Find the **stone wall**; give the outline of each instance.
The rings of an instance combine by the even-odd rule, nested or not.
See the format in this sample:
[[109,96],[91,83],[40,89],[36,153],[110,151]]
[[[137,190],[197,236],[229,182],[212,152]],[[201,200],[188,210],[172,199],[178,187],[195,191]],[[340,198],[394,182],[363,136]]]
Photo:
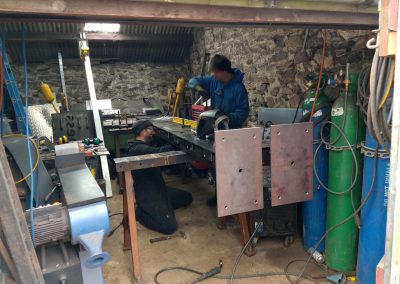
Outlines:
[[[171,86],[175,86],[178,78],[184,74],[188,74],[185,65],[159,65],[151,63],[124,63],[120,62],[110,63],[102,63],[94,61],[92,64],[92,70],[94,78],[96,93],[98,99],[111,99],[122,98],[126,99],[157,98],[165,102],[167,97],[167,89]],[[29,93],[31,101],[30,104],[45,104],[44,100],[42,96],[38,91],[39,81],[43,81],[49,84],[53,92],[57,94],[61,92],[61,84],[58,63],[54,62],[50,62],[45,64],[28,64],[28,75]],[[64,71],[68,97],[72,106],[76,106],[84,107],[84,101],[89,99],[88,87],[83,63],[78,61],[65,62]],[[12,65],[13,71],[16,80],[20,94],[24,97],[24,85],[23,66],[19,65]]]
[[[248,90],[251,108],[250,121],[256,121],[256,111],[259,106],[278,107],[296,107],[302,94],[306,90],[304,77],[312,71],[318,74],[321,59],[323,42],[323,33],[319,30],[310,29],[303,49],[306,29],[251,28],[206,28],[196,30],[194,43],[189,60],[189,64],[193,75],[200,75],[203,53],[208,51],[212,55],[218,53],[223,54],[231,59],[233,66],[241,69],[245,74],[245,85]],[[325,66],[336,69],[345,68],[346,61],[352,63],[351,69],[355,70],[372,60],[372,52],[365,48],[365,44],[370,35],[369,31],[358,31],[328,30],[327,35],[327,56],[325,62]]]
[[[280,107],[296,107],[302,94],[306,90],[304,77],[311,72],[318,73],[321,58],[323,41],[321,30],[310,29],[303,50],[303,46],[306,30],[302,29],[254,28],[199,28],[195,30],[193,46],[186,64],[174,65],[159,65],[152,63],[132,63],[92,61],[92,67],[97,95],[98,99],[109,99],[122,98],[127,99],[158,98],[165,104],[168,86],[174,87],[179,76],[200,75],[203,54],[206,50],[212,55],[218,53],[224,54],[231,59],[234,67],[239,67],[245,74],[245,84],[249,94],[251,108],[250,121],[256,121],[256,113],[259,106]],[[324,64],[329,68],[344,69],[346,62],[351,62],[353,71],[372,60],[372,52],[365,48],[366,41],[372,35],[367,31],[357,31],[327,30],[327,57]],[[61,87],[58,64],[54,61],[43,64],[29,64],[28,69],[31,104],[43,104],[44,100],[37,90],[40,81],[48,82],[54,93],[60,93]],[[80,60],[66,61],[64,69],[67,91],[72,106],[84,106],[83,102],[89,98],[84,67]],[[21,65],[13,65],[14,73],[22,96],[24,92],[23,85],[23,69]]]

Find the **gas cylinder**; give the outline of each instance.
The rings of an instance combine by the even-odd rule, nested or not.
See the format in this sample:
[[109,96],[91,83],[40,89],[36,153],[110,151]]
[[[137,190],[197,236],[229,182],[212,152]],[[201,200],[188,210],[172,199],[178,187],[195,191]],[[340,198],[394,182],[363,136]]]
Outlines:
[[[302,206],[303,218],[303,239],[304,247],[308,250],[312,248],[319,252],[323,252],[325,248],[325,243],[323,240],[316,249],[314,247],[323,235],[325,233],[326,225],[326,209],[327,195],[326,191],[317,180],[314,171],[313,184],[313,199],[309,201],[303,202]],[[313,153],[318,152],[315,157],[314,166],[317,173],[322,183],[326,185],[328,181],[328,152],[324,144],[321,145],[320,133],[321,119],[330,112],[330,100],[320,92],[314,107],[316,110],[313,115],[312,120],[314,122],[313,139]],[[315,97],[315,90],[309,90],[303,104],[303,116],[307,114],[311,110]]]
[[[358,251],[357,276],[357,283],[364,284],[374,284],[376,277],[376,266],[384,254],[385,246],[386,221],[387,211],[387,200],[389,184],[389,155],[382,147],[378,147],[378,155],[375,162],[374,155],[376,151],[377,143],[367,131],[365,143],[363,147],[364,159],[364,170],[362,192],[362,201],[366,198],[371,189],[371,193],[361,211],[361,224]],[[373,177],[375,176],[374,182],[371,188]]]
[[[356,104],[356,97],[358,76],[352,73],[347,90],[342,92],[333,105],[331,111],[331,122],[337,126],[331,125],[330,134],[329,165],[328,186],[331,192],[328,192],[327,203],[327,230],[340,223],[353,214],[355,210],[359,207],[361,195],[362,159],[359,146],[364,136],[365,128],[358,106]],[[351,219],[338,227],[334,228],[326,237],[326,264],[331,269],[344,272],[353,271],[355,267],[356,260],[358,233],[358,229],[356,225],[355,218]],[[342,130],[351,145],[351,149],[344,137],[337,128]],[[351,191],[349,188],[354,180],[356,181]],[[355,151],[356,161],[354,159],[351,150]],[[358,167],[358,173],[356,177],[355,172],[356,164]]]

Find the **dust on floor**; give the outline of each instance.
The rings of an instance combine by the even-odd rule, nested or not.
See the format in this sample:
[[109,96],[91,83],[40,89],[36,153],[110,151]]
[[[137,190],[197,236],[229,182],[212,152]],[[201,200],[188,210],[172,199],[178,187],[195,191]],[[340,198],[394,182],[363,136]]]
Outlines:
[[[176,211],[178,223],[178,230],[183,232],[187,235],[187,239],[177,238],[152,244],[148,242],[150,238],[159,237],[159,233],[147,229],[138,223],[139,248],[142,273],[144,283],[155,283],[154,276],[160,269],[172,266],[182,266],[205,272],[218,265],[219,259],[223,261],[223,267],[221,275],[230,275],[235,259],[242,247],[239,225],[232,220],[228,221],[227,230],[220,230],[216,228],[217,215],[216,208],[207,206],[206,201],[213,193],[213,187],[208,184],[206,179],[191,178],[184,183],[177,177],[167,177],[166,181],[171,186],[180,188],[192,192],[194,201],[191,206]],[[243,256],[237,269],[236,275],[245,274],[251,274],[263,272],[282,272],[287,263],[294,259],[306,259],[308,255],[303,248],[300,237],[296,237],[295,241],[290,248],[283,248],[283,238],[264,238],[259,240],[256,248],[257,254],[251,257]],[[103,249],[111,254],[111,259],[104,267],[105,284],[132,284],[132,267],[130,251],[123,251],[123,230],[121,226],[112,236],[106,239]],[[169,271],[160,276],[159,281],[163,284],[176,284],[185,283],[196,278],[197,275],[180,271]],[[119,188],[115,180],[113,183],[113,197],[107,201],[111,214],[122,212],[122,196],[118,192]],[[285,276],[270,277],[235,280],[234,283],[289,283]],[[116,215],[110,218],[112,229],[122,221],[122,215]],[[208,279],[202,283],[217,284],[230,283],[230,280]],[[309,265],[308,272],[314,275],[322,275],[324,274],[313,265]],[[294,263],[289,272],[298,273],[301,269],[304,263]],[[312,283],[312,282],[304,280],[300,283]]]

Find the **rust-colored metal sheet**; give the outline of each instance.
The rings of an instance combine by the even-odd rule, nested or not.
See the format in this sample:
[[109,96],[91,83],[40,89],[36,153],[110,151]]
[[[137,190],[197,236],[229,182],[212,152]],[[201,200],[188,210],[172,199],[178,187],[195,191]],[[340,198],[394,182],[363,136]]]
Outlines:
[[313,123],[302,123],[278,125],[271,125],[271,200],[272,206],[276,206],[305,201],[312,199],[313,193],[313,153],[312,149],[313,137]]
[[215,132],[216,169],[217,185],[218,217],[258,210],[264,208],[263,199],[262,151],[262,128],[248,128],[218,131]]

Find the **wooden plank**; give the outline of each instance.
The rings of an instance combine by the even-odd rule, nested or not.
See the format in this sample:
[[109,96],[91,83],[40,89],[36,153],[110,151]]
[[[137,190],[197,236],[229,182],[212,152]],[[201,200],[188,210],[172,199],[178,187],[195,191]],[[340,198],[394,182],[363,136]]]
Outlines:
[[2,257],[4,261],[7,266],[8,270],[9,270],[11,275],[14,279],[18,279],[18,276],[16,268],[14,263],[2,239],[0,237],[0,254]]
[[140,283],[142,280],[140,264],[139,249],[136,220],[134,204],[134,194],[133,179],[131,171],[125,171],[124,176],[125,176],[126,194],[126,198],[128,213],[128,217],[130,236],[131,253],[132,259],[133,270],[134,280]]
[[389,0],[380,0],[379,22],[379,55],[382,56],[387,56],[388,46],[388,37],[389,29],[388,31],[389,11]]
[[28,229],[25,217],[14,182],[2,141],[0,140],[0,209],[1,223],[7,245],[16,267],[19,277],[18,283],[25,284],[44,284],[44,281],[37,257]]
[[52,0],[1,0],[0,5],[0,14],[18,16],[30,17],[38,19],[48,18],[59,19],[71,19],[111,21],[142,21],[200,24],[206,25],[215,24],[250,25],[264,25],[268,24],[279,25],[302,25],[324,27],[344,27],[352,29],[365,29],[378,28],[378,13],[364,13],[335,11],[274,8],[233,7],[227,6],[199,5],[176,3],[161,3],[141,1],[103,0],[65,0],[56,3]]
[[190,159],[186,153],[182,151],[172,151],[168,152],[136,156],[117,158],[114,159],[116,166],[117,173],[118,172],[128,171],[135,170],[156,167],[171,165],[176,164],[185,163],[190,161]]

